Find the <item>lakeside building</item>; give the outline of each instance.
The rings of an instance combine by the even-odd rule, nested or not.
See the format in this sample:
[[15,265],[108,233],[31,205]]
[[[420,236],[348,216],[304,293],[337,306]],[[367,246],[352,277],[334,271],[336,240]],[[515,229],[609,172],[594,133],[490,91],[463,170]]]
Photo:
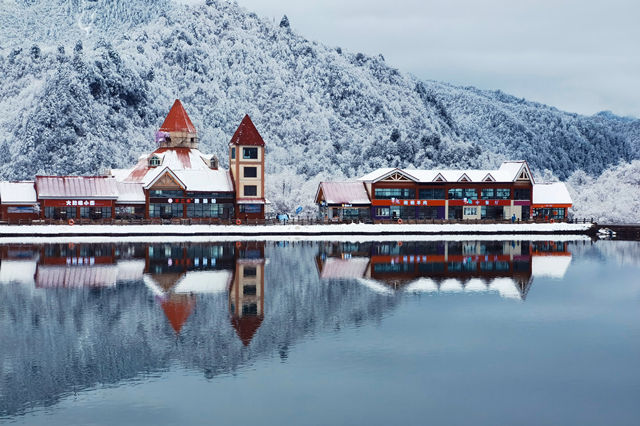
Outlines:
[[230,170],[220,169],[217,156],[203,153],[198,148],[199,140],[197,131],[179,100],[176,100],[156,135],[157,150],[139,157],[137,164],[132,168],[111,170],[105,176],[37,176],[35,181],[11,182],[0,182],[0,220],[8,221],[44,219],[59,220],[143,219],[242,220],[265,219],[265,143],[249,116],[245,116],[228,144]]
[[416,170],[393,168],[380,168],[354,181],[344,182],[320,182],[316,193],[315,202],[319,207],[319,216],[331,220],[361,220],[365,221],[446,219],[457,220],[491,219],[540,220],[565,220],[568,208],[572,207],[572,200],[564,183],[536,183],[526,161],[507,161],[495,170]]

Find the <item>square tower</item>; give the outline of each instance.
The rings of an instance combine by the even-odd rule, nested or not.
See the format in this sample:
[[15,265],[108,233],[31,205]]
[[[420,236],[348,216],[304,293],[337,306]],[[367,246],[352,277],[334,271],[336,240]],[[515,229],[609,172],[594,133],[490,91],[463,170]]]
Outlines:
[[230,170],[233,178],[236,197],[236,218],[241,220],[264,219],[265,205],[265,143],[249,116],[245,116],[229,143],[229,158]]

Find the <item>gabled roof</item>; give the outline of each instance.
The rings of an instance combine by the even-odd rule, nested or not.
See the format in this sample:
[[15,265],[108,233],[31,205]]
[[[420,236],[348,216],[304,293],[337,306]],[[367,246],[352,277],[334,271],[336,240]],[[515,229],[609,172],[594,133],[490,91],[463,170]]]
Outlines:
[[39,198],[62,198],[109,199],[118,199],[118,191],[116,181],[114,177],[92,176],[36,176],[36,187]]
[[265,143],[249,116],[250,115],[245,115],[241,123],[234,134],[229,143],[231,145],[240,145],[261,146],[265,146]]
[[152,177],[148,182],[144,184],[144,188],[147,189],[154,185],[160,178],[166,174],[169,174],[182,188],[186,190],[186,185],[172,170],[167,167],[162,168],[158,168],[154,169]]
[[380,181],[397,174],[407,179],[416,182],[420,180],[410,173],[411,171],[404,170],[397,168],[380,168],[358,179],[359,181],[368,182],[376,182]]
[[320,202],[319,197],[322,193],[322,195],[327,204],[371,204],[370,199],[363,182],[354,182],[320,182],[316,195],[316,202]]
[[176,99],[169,113],[159,130],[165,132],[179,132],[196,133],[196,130],[179,99]]
[[487,170],[474,169],[462,170],[438,170],[383,168],[378,169],[357,179],[366,182],[378,182],[394,172],[400,173],[410,179],[420,183],[427,183],[438,182],[440,178],[444,182],[463,182],[467,179],[471,182],[484,182],[488,175],[497,182],[515,182],[523,169],[527,171],[528,176],[532,176],[526,161],[509,161],[502,164],[498,170]]
[[37,203],[37,197],[35,189],[35,185],[33,181],[15,182],[8,182],[4,181],[0,183],[0,199],[2,204],[18,204],[31,205]]

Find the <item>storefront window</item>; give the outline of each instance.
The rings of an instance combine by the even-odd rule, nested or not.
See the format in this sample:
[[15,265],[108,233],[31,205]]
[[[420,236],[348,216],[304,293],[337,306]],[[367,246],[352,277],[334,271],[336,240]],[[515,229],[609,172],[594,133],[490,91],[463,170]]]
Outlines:
[[444,200],[445,198],[445,189],[425,188],[419,190],[419,199],[426,200]]
[[150,190],[148,195],[152,198],[179,198],[184,197],[184,192],[181,190]]
[[239,209],[240,213],[261,213],[262,211],[262,205],[258,204],[241,204],[240,206],[239,204]]
[[153,218],[170,218],[183,217],[183,205],[174,203],[173,204],[165,203],[154,203],[149,205],[149,216]]
[[529,189],[515,189],[514,192],[514,199],[517,200],[530,200],[531,198],[531,190]]
[[393,198],[404,199],[411,199],[415,198],[415,190],[408,188],[376,188],[374,192],[376,199],[389,199]]
[[465,207],[464,210],[464,215],[467,216],[476,216],[477,214],[477,207]]
[[388,207],[377,207],[375,210],[375,212],[376,216],[381,217],[389,217],[390,215],[390,208]]
[[474,188],[465,188],[464,191],[464,198],[475,200],[477,200],[477,190]]
[[495,196],[495,192],[494,188],[485,188],[481,190],[481,198],[484,199],[493,199]]
[[453,188],[448,190],[448,199],[452,200],[453,199],[463,199],[464,197],[464,190],[461,188]]
[[510,189],[506,188],[499,188],[497,189],[496,190],[496,198],[499,199],[504,199],[502,200],[510,199]]

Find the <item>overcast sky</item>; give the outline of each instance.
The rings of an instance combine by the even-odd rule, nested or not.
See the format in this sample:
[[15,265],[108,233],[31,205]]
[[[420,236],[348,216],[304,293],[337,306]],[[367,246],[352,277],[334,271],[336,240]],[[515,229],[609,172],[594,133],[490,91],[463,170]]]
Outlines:
[[514,95],[549,104],[568,111],[589,114],[608,109],[620,115],[640,116],[640,0],[309,0],[237,0],[240,5],[265,17],[279,21],[283,14],[288,15],[293,30],[307,38],[326,44],[372,55],[383,54],[388,64],[419,77],[488,89],[499,89]]

